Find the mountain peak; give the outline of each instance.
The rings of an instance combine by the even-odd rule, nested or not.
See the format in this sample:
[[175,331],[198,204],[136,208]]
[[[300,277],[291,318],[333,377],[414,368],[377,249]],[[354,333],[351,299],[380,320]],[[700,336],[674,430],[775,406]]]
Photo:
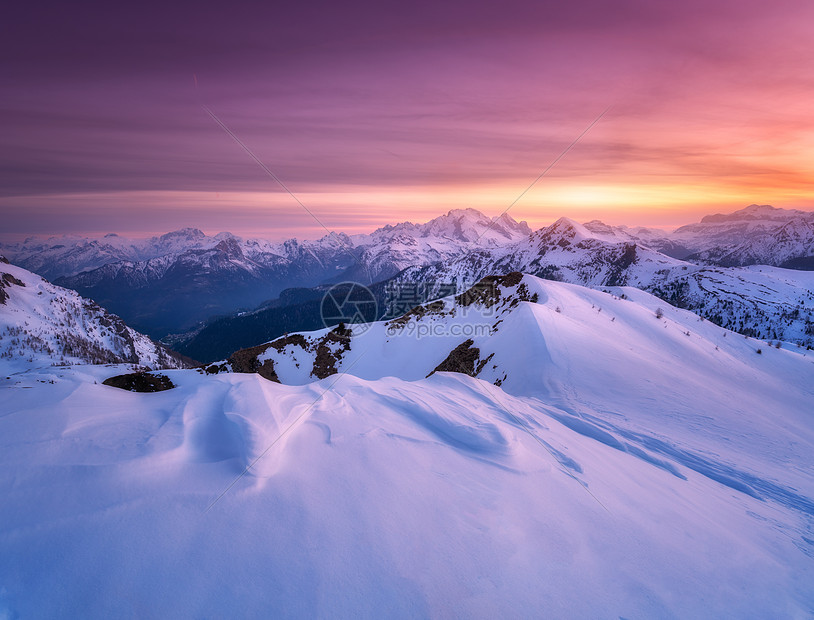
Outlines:
[[565,217],[561,217],[553,223],[540,231],[544,236],[550,239],[556,238],[563,239],[576,243],[582,240],[595,237],[589,229],[572,219]]
[[186,227],[165,234],[160,236],[160,240],[188,239],[193,240],[199,240],[204,238],[207,236],[200,230],[193,227]]
[[482,239],[489,243],[501,243],[518,240],[531,234],[531,230],[526,222],[517,222],[506,212],[491,218],[473,207],[464,209],[452,209],[446,213],[418,227],[424,231],[424,235],[445,236],[469,242],[473,242]]
[[224,253],[228,259],[241,259],[244,257],[242,249],[238,240],[234,236],[230,236],[221,239],[214,248],[214,250]]
[[457,208],[451,209],[447,212],[446,217],[459,218],[477,219],[481,219],[486,217],[483,213],[478,210],[471,207],[465,208]]
[[793,209],[786,209],[774,207],[770,205],[763,205],[753,204],[728,214],[717,214],[705,216],[701,220],[701,224],[709,224],[744,221],[776,221],[787,220],[798,216],[807,219],[812,219],[812,213]]

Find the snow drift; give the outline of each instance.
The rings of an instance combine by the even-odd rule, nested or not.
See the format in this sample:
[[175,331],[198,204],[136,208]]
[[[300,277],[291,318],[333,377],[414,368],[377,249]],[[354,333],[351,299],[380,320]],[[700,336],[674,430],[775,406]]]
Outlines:
[[[101,385],[102,379],[127,370],[118,366],[30,370],[2,380],[4,399],[0,426],[0,612],[10,616],[206,616],[323,617],[504,617],[633,618],[808,617],[814,610],[814,359],[798,348],[774,348],[715,326],[636,289],[616,289],[610,294],[571,285],[512,275],[483,295],[447,299],[400,321],[325,340],[328,330],[300,336],[252,355],[272,362],[280,384],[253,373],[166,370],[176,388],[146,395]],[[313,377],[319,341],[332,352],[336,373]],[[443,370],[443,362],[469,339],[461,358],[476,376]],[[487,325],[488,334],[456,334],[453,326]],[[419,337],[418,325],[437,326],[431,337]]]

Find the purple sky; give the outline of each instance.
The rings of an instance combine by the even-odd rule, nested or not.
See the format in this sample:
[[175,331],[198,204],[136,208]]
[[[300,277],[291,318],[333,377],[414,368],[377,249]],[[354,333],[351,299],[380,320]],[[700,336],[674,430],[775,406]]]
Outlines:
[[110,2],[13,5],[6,8],[0,47],[2,141],[0,145],[0,235],[119,232],[134,235],[156,233],[183,226],[273,237],[318,236],[322,229],[202,111],[207,104],[330,228],[356,232],[403,219],[425,220],[453,207],[473,206],[496,216],[609,104],[614,107],[550,173],[510,211],[537,226],[559,216],[669,226],[696,220],[704,213],[737,209],[754,202],[811,209],[814,201],[814,2],[591,1],[585,2],[443,2],[263,3],[238,7],[192,4],[120,6]]

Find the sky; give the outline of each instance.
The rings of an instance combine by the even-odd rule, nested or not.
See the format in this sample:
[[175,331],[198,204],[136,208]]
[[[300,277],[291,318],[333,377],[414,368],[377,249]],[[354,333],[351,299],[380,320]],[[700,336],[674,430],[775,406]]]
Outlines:
[[474,207],[491,216],[505,211],[537,228],[560,217],[670,228],[754,203],[814,210],[814,2],[612,0],[465,2],[363,0],[343,2],[117,4],[108,2],[15,3],[5,8],[0,45],[0,236],[118,233],[141,237],[187,226],[252,236],[316,238],[330,230],[361,233],[398,220],[426,221],[452,208]]

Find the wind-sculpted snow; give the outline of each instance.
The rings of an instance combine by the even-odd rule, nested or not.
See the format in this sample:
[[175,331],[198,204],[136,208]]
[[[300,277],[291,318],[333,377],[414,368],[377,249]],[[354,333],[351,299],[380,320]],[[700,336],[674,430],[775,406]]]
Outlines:
[[[814,519],[810,510],[814,487],[810,415],[812,362],[784,350],[764,369],[742,350],[740,362],[763,374],[757,403],[748,398],[710,409],[707,394],[684,391],[683,398],[698,417],[680,417],[668,389],[673,376],[658,381],[666,397],[647,408],[635,393],[615,403],[616,396],[653,377],[631,377],[620,386],[596,385],[588,369],[545,397],[512,395],[489,383],[457,373],[438,373],[412,382],[388,376],[372,381],[345,374],[298,386],[281,385],[252,374],[207,374],[201,371],[164,371],[177,387],[158,393],[133,393],[102,385],[102,378],[128,370],[120,367],[82,367],[24,372],[1,381],[5,405],[0,419],[0,569],[0,609],[7,617],[119,617],[125,615],[189,617],[241,615],[272,617],[627,617],[805,617],[814,607]],[[549,339],[548,357],[525,360],[544,376],[562,364],[562,341]],[[604,410],[581,403],[578,390],[607,393]],[[724,391],[746,387],[727,375],[710,377],[711,388]],[[570,352],[574,364],[588,356],[576,342]],[[550,300],[560,304],[566,299],[555,289]],[[610,361],[636,371],[624,357]],[[663,320],[646,318],[664,332]],[[614,310],[609,299],[601,314]]]
[[[795,499],[794,487],[772,486],[771,477],[784,475],[770,456],[778,452],[806,459],[794,441],[796,431],[812,438],[811,404],[814,400],[814,354],[800,347],[777,348],[734,333],[634,288],[618,288],[612,294],[515,274],[486,281],[470,292],[413,309],[402,318],[350,330],[333,370],[371,380],[392,376],[414,381],[439,370],[454,371],[484,379],[517,396],[538,398],[557,407],[549,415],[571,430],[618,451],[629,453],[682,479],[682,468],[688,468],[755,497],[806,507],[806,500]],[[332,331],[296,334],[250,350],[259,364],[273,364],[275,380],[297,385],[313,383],[316,346]],[[742,471],[727,465],[719,446],[767,457],[770,461]],[[697,429],[696,437],[686,445],[679,439],[666,444],[658,437],[637,435],[642,425],[649,430],[659,428],[669,438],[687,428]],[[781,411],[796,430],[777,442],[772,415]],[[703,456],[714,444],[717,463]],[[228,367],[215,364],[211,372]]]
[[[805,618],[814,608],[814,354],[787,344],[777,347],[734,333],[631,286],[603,291],[514,273],[485,279],[479,288],[417,307],[398,320],[296,334],[250,349],[206,369],[162,371],[175,387],[155,393],[135,393],[102,384],[104,379],[132,371],[130,367],[84,366],[23,371],[0,378],[0,490],[0,613],[10,617],[85,617],[219,617],[235,615],[271,617],[552,617]],[[455,371],[456,349],[467,362]]]

